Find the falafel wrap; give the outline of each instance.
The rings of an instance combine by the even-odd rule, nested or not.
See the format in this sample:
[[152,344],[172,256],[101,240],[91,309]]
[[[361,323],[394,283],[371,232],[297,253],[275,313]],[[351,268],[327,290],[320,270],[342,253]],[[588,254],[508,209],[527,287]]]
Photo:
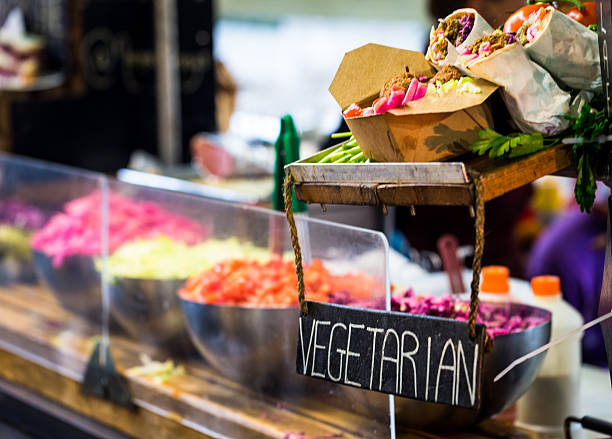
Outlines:
[[521,131],[526,132],[538,131],[545,135],[554,135],[565,129],[568,125],[565,115],[569,112],[570,95],[561,89],[549,73],[540,66],[530,60],[524,48],[513,35],[497,30],[478,39],[461,54],[471,75],[483,78],[502,87],[502,97],[513,120]]
[[464,8],[455,11],[439,22],[437,28],[432,27],[430,33],[430,41],[425,58],[434,64],[439,69],[446,65],[452,65],[457,67],[466,75],[465,67],[459,62],[460,60],[457,55],[462,52],[463,47],[470,45],[479,38],[485,34],[494,30],[476,10],[469,8]]
[[582,24],[550,6],[533,12],[518,30],[516,37],[533,60],[548,71],[556,80],[574,89],[589,90],[598,90],[602,87],[597,34]]

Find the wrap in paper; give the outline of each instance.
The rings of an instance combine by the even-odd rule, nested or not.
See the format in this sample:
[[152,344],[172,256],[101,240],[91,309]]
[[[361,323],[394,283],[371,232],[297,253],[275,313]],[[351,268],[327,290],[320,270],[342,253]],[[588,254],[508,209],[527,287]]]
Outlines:
[[486,20],[475,10],[470,8],[464,8],[456,10],[445,18],[444,21],[455,18],[467,13],[474,15],[474,23],[471,31],[466,40],[456,47],[447,38],[447,54],[443,59],[437,60],[434,59],[432,46],[435,41],[437,27],[432,26],[430,33],[430,43],[427,50],[426,56],[427,60],[434,64],[438,70],[447,65],[452,65],[460,69],[463,74],[468,74],[464,64],[458,55],[464,47],[471,46],[477,39],[493,30]]
[[540,66],[531,61],[521,44],[516,42],[494,52],[488,56],[475,59],[467,64],[467,69],[472,75],[486,79],[503,87],[502,96],[512,118],[520,130],[524,132],[538,131],[546,135],[553,135],[563,130],[569,125],[564,116],[569,112],[570,95],[561,90],[549,73]]
[[585,26],[550,6],[546,8],[548,16],[544,29],[535,36],[533,40],[524,46],[530,57],[552,74],[555,79],[571,88],[587,90],[600,90],[602,87],[597,34]]

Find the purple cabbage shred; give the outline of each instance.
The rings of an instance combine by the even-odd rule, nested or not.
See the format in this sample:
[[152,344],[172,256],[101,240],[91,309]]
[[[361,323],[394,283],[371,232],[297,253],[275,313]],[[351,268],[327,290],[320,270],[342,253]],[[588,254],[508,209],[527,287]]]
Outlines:
[[45,214],[35,207],[16,200],[4,200],[0,202],[0,223],[30,230],[34,230],[42,228],[47,218]]
[[460,34],[460,42],[461,42],[465,41],[472,30],[474,23],[474,18],[473,16],[468,14],[461,17],[460,22],[461,29]]
[[[416,296],[410,289],[402,294],[393,296],[391,300],[391,311],[448,318],[467,322],[469,313],[469,302],[462,300],[454,299],[451,295],[437,296]],[[490,337],[518,332],[534,327],[546,322],[545,318],[524,313],[511,313],[510,307],[505,304],[480,302],[476,321],[485,325]],[[339,304],[372,309],[385,309],[385,299],[381,298],[367,301],[352,301],[348,292],[342,292],[332,296],[330,302]]]

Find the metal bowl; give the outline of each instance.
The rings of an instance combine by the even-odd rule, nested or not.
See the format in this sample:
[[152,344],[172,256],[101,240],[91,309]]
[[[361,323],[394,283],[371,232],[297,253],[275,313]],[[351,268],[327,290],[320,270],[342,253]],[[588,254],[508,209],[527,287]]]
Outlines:
[[30,237],[28,231],[13,225],[3,224],[0,227],[1,232],[9,233],[9,237],[4,235],[0,241],[0,285],[7,285],[17,283],[35,283],[37,278],[32,257],[32,252],[30,246]]
[[296,374],[296,357],[299,309],[295,307],[289,308],[254,308],[248,307],[204,304],[180,298],[192,341],[205,360],[222,375],[232,380],[266,393],[295,392],[316,386],[316,381]]
[[0,247],[0,285],[8,285],[18,283],[23,283],[32,284],[36,283],[37,278],[33,260],[26,260],[15,257],[9,253],[5,252]]
[[[395,418],[397,424],[406,427],[434,431],[462,429],[475,424],[500,412],[516,401],[528,388],[535,379],[544,359],[543,354],[524,362],[494,384],[493,378],[515,359],[547,343],[550,339],[550,312],[523,304],[511,304],[511,313],[526,314],[549,319],[547,323],[519,332],[495,337],[492,351],[484,355],[483,367],[481,401],[480,409],[469,409],[413,400],[395,396]],[[355,401],[357,411],[381,419],[389,415],[384,403],[388,395],[345,386],[341,386],[344,394]]]
[[69,311],[84,318],[98,322],[101,320],[102,310],[101,278],[95,267],[93,258],[89,256],[68,256],[60,267],[53,267],[51,257],[34,250],[33,255],[35,269],[39,276],[64,308]]
[[149,343],[161,348],[169,349],[176,353],[185,352],[193,352],[177,292],[185,281],[181,279],[145,279],[116,277],[109,283],[110,301],[110,308],[113,316],[124,330],[135,339]]
[[[261,390],[309,391],[322,381],[297,375],[295,370],[296,352],[296,339],[299,309],[249,308],[236,306],[208,305],[181,299],[183,309],[192,341],[204,358],[223,376]],[[430,430],[456,430],[475,424],[503,410],[517,400],[527,389],[539,372],[544,356],[540,355],[518,366],[497,383],[493,383],[494,376],[516,358],[550,341],[550,321],[544,324],[516,333],[495,337],[492,352],[485,354],[484,360],[480,409],[474,410],[395,397],[396,422],[400,426]],[[388,395],[338,384],[337,391],[351,404],[351,409],[384,422],[388,419]],[[511,312],[550,318],[550,313],[542,309],[520,304],[512,304]]]

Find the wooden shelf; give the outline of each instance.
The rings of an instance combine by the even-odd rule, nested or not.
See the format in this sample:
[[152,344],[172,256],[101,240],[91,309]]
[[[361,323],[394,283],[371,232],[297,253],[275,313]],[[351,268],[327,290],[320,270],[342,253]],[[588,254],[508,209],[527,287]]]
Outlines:
[[[140,409],[134,412],[99,399],[83,395],[80,388],[81,375],[94,342],[100,331],[99,325],[91,324],[64,311],[47,290],[37,286],[17,285],[0,289],[0,378],[17,385],[136,438],[166,437],[197,438],[209,437],[206,432],[241,438],[284,438],[289,432],[304,433],[307,438],[343,438],[373,437],[377,427],[381,437],[386,437],[387,424],[376,423],[371,417],[347,411],[345,401],[338,401],[316,396],[310,398],[299,396],[280,398],[262,395],[221,377],[202,361],[195,357],[174,358],[175,362],[185,366],[187,374],[171,378],[162,385],[144,377],[127,377],[134,398]],[[168,355],[156,351],[149,346],[137,343],[119,334],[111,334],[111,349],[116,364],[120,372],[138,364],[139,354],[146,353],[155,359],[164,361]],[[518,431],[498,421],[488,421],[470,431],[442,435],[400,430],[397,436],[405,439],[459,437],[470,439],[516,436]]]
[[460,162],[387,164],[379,163],[368,165],[319,164],[307,162],[321,154],[285,167],[296,181],[295,190],[297,198],[308,203],[372,205],[472,205],[474,201],[473,183],[470,176],[475,172],[482,176],[485,202],[493,199],[544,176],[560,172],[571,165],[570,147],[566,145],[557,145],[533,155],[512,160],[491,160],[485,157],[471,156]]

